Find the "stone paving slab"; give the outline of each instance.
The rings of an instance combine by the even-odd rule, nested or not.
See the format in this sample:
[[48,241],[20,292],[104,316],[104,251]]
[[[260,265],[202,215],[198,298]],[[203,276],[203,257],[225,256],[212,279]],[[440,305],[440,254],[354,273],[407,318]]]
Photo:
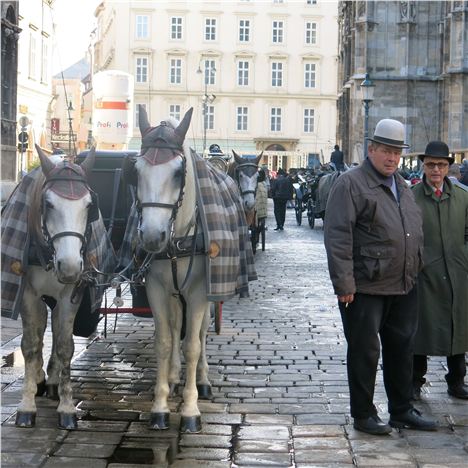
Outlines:
[[[428,382],[416,407],[440,420],[440,429],[435,433],[401,430],[384,437],[374,437],[354,430],[349,413],[349,400],[346,370],[346,346],[336,301],[328,277],[321,222],[311,231],[307,225],[296,227],[293,210],[288,210],[285,231],[275,232],[270,228],[267,233],[267,250],[255,255],[260,280],[252,284],[250,298],[230,300],[224,304],[222,329],[219,335],[210,330],[207,339],[207,354],[214,397],[212,401],[200,401],[203,431],[199,434],[179,434],[181,392],[170,400],[170,430],[160,432],[150,430],[147,424],[153,395],[156,361],[153,348],[154,320],[120,315],[113,333],[114,319],[108,321],[107,337],[101,321],[97,334],[89,339],[78,339],[72,366],[72,380],[79,419],[77,432],[57,430],[57,402],[37,397],[38,411],[36,429],[23,429],[14,427],[15,412],[21,398],[21,388],[24,369],[20,349],[20,323],[2,322],[2,467],[89,467],[134,468],[141,466],[188,468],[238,468],[271,466],[284,468],[371,467],[466,468],[468,456],[468,403],[447,396],[444,376],[447,371],[444,358],[429,358]],[[375,402],[382,419],[388,420],[386,395],[379,370],[375,390]],[[51,344],[48,330],[44,346],[47,359]]]

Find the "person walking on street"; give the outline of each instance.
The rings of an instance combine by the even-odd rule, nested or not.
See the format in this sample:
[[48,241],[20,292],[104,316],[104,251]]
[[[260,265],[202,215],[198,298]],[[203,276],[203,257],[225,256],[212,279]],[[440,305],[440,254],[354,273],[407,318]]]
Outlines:
[[271,187],[271,191],[274,204],[274,213],[277,225],[274,231],[283,230],[285,221],[287,201],[293,198],[294,188],[291,179],[281,167],[277,172],[277,178],[272,181]]
[[342,151],[340,149],[339,145],[334,145],[334,150],[331,154],[330,163],[333,163],[337,171],[343,171],[344,169],[344,155]]
[[[347,365],[351,411],[355,430],[377,435],[391,433],[392,427],[425,430],[436,430],[436,423],[422,415],[412,404],[412,371],[414,336],[417,328],[416,279],[422,266],[420,246],[423,242],[422,223],[420,211],[406,182],[397,172],[402,150],[409,146],[404,143],[405,130],[402,123],[391,119],[382,119],[377,125],[368,146],[368,158],[358,167],[341,175],[332,187],[325,216],[324,233],[330,276],[338,301],[347,343]],[[381,344],[382,350],[383,378],[388,399],[389,423],[384,423],[378,415],[373,401],[377,369]]]
[[413,398],[419,401],[427,370],[427,356],[446,356],[448,371],[445,377],[448,386],[447,391],[453,398],[468,399],[468,387],[464,381],[466,374],[465,354],[468,350],[468,192],[453,183],[447,175],[454,160],[450,155],[448,146],[443,141],[432,141],[426,146],[425,153],[418,156],[423,162],[423,182],[413,187],[414,197],[422,212],[424,239],[424,267],[418,278],[419,322],[415,340],[413,371]]

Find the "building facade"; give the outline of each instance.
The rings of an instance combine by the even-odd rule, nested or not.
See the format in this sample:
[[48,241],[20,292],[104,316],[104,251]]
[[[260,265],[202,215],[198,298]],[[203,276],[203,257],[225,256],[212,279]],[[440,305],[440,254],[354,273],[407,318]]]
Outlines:
[[[19,1],[19,24],[21,31],[19,41],[18,77],[17,88],[17,106],[18,132],[23,131],[28,134],[27,144],[23,151],[19,151],[17,156],[19,170],[27,171],[37,158],[34,147],[35,143],[47,151],[51,152],[50,141],[50,111],[53,101],[52,89],[51,66],[53,46],[53,18],[52,11],[54,0],[42,0],[26,1]],[[20,121],[28,123],[21,126]]]
[[359,162],[363,159],[364,129],[364,109],[359,86],[367,72],[375,86],[374,99],[369,108],[369,133],[373,133],[376,123],[383,118],[394,118],[404,123],[406,128],[406,140],[412,146],[408,151],[414,154],[422,152],[429,141],[437,139],[446,141],[453,152],[459,154],[458,158],[468,155],[468,1],[339,1],[339,36],[338,117],[337,134],[348,162]]
[[[94,48],[93,72],[116,69],[135,76],[134,106],[136,126],[138,120],[138,104],[144,105],[153,124],[169,116],[180,118],[189,107],[194,106],[194,115],[188,136],[191,145],[201,153],[213,143],[217,143],[225,153],[233,149],[242,154],[256,154],[264,150],[264,159],[271,169],[307,166],[309,155],[316,155],[327,160],[335,142],[337,85],[337,3],[312,0],[288,2],[284,1],[192,2],[181,1],[161,2],[118,2],[104,0],[96,10],[97,26]],[[140,148],[140,134],[135,126],[130,148]]]
[[5,197],[3,194],[3,181],[8,182],[12,182],[16,180],[17,171],[16,158],[16,141],[17,137],[16,124],[16,100],[17,78],[18,56],[18,41],[21,30],[18,25],[18,1],[3,1],[1,5],[1,92],[2,99],[1,106],[1,167],[2,189],[2,202]]

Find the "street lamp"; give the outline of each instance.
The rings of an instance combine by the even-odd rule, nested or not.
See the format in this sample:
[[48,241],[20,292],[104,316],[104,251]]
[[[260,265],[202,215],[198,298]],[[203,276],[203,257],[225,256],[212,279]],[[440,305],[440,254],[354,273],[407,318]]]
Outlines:
[[[68,158],[72,160],[74,160],[75,152],[74,133],[72,124],[73,120],[72,114],[75,110],[72,104],[72,101],[69,101],[68,108],[67,107],[68,117],[69,128],[68,149]],[[73,142],[73,155],[72,152],[72,140]]]
[[364,81],[360,84],[362,96],[362,100],[364,104],[365,115],[364,116],[364,158],[367,158],[368,152],[367,146],[368,130],[369,108],[370,103],[373,101],[373,97],[375,85],[371,80],[368,73],[366,73]]
[[[208,124],[208,105],[212,103],[217,97],[213,94],[208,95],[207,91],[208,83],[212,75],[216,72],[215,68],[211,66],[207,66],[207,64],[205,61],[204,80],[204,94],[202,99],[203,111],[202,109],[203,117],[203,155],[205,154],[206,148],[206,136]],[[197,70],[197,74],[202,74],[203,72],[199,63],[199,66]]]

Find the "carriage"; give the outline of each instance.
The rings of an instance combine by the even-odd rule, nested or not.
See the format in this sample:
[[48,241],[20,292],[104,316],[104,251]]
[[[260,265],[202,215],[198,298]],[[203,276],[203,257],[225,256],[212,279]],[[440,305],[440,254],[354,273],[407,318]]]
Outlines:
[[[205,348],[210,303],[219,303],[238,294],[242,297],[248,296],[248,282],[256,278],[252,252],[248,247],[248,231],[236,182],[226,175],[214,170],[183,142],[193,114],[191,108],[180,123],[170,119],[155,127],[150,126],[145,110],[140,107],[140,127],[143,142],[141,152],[95,154],[94,150],[77,158],[81,165],[65,161],[51,162],[38,146],[42,169],[27,179],[36,192],[32,197],[19,191],[12,206],[18,205],[27,218],[36,217],[35,239],[44,242],[44,248],[36,248],[40,262],[32,268],[18,246],[17,239],[2,225],[2,242],[8,233],[11,261],[7,261],[8,277],[25,275],[21,268],[26,265],[28,305],[16,289],[15,296],[22,307],[23,331],[22,350],[25,357],[25,381],[22,401],[17,411],[16,426],[34,427],[36,413],[35,396],[45,393],[58,400],[59,428],[77,429],[76,410],[73,406],[69,364],[73,353],[73,324],[87,289],[100,289],[111,286],[116,290],[115,309],[122,311],[121,285],[125,282],[144,288],[155,322],[155,348],[158,362],[154,401],[150,416],[150,429],[169,429],[169,409],[167,401],[170,391],[180,382],[182,338],[186,364],[186,377],[180,427],[181,432],[200,432],[201,422],[197,399],[211,396]],[[43,295],[56,299],[53,309],[53,350],[46,374],[42,368],[42,342],[47,312],[44,304],[40,305]],[[107,241],[100,254],[113,253],[112,245],[121,245],[117,268],[99,269],[100,265],[88,250],[93,242]],[[29,256],[32,233],[23,232],[25,254]],[[108,236],[98,210],[95,191],[101,196],[101,206]],[[133,295],[133,306],[142,298],[137,289]],[[146,307],[131,307],[131,312],[146,312]],[[34,207],[24,203],[29,198],[37,201]],[[95,223],[103,227],[96,236]],[[20,222],[29,231],[28,222]],[[44,251],[49,256],[42,262]]]

